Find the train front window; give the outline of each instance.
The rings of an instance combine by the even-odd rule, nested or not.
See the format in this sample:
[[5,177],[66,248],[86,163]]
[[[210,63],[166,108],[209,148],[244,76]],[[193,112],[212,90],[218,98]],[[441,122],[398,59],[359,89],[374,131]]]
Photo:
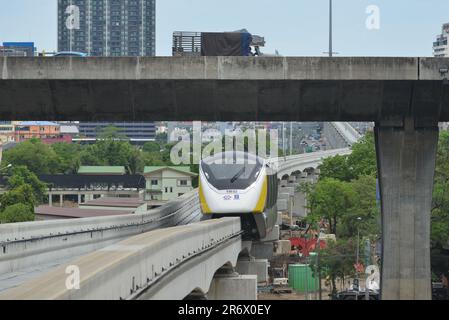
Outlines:
[[246,163],[242,164],[218,164],[212,163],[208,164],[204,162],[202,164],[203,171],[208,181],[216,188],[220,190],[228,190],[233,189],[238,190],[242,190],[246,189],[256,181],[262,169],[262,164],[258,161],[253,164]]

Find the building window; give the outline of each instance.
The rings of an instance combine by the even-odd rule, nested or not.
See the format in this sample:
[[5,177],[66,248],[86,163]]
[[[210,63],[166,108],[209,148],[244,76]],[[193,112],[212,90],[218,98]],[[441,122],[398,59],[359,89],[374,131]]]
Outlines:
[[178,193],[178,197],[180,197],[184,195],[184,193]]
[[180,186],[187,186],[188,185],[188,181],[186,180],[180,180]]
[[170,187],[170,193],[173,193],[173,187]]
[[168,187],[165,188],[165,193],[168,193]]
[[151,180],[151,185],[153,186],[157,186],[158,184],[158,180]]

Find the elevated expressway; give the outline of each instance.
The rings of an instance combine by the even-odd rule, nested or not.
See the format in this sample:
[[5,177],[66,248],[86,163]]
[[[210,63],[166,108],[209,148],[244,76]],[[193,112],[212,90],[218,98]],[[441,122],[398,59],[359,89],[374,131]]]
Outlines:
[[[226,298],[214,283],[241,280],[243,276],[232,274],[232,267],[236,266],[239,256],[249,252],[250,244],[241,242],[240,220],[230,219],[192,223],[198,220],[199,212],[198,199],[196,191],[147,214],[121,217],[71,220],[14,224],[1,226],[0,250],[0,299],[182,299],[192,293],[206,295],[210,298]],[[291,174],[295,171],[318,167],[322,159],[339,154],[348,154],[350,149],[342,149],[273,159],[272,163],[278,165],[281,174]],[[64,289],[67,278],[67,266],[79,266],[81,274],[81,290],[72,290]],[[55,261],[50,271],[27,275],[24,279],[8,280],[17,276],[24,269],[41,264],[50,260]],[[186,225],[165,229],[158,229],[174,225]],[[246,276],[248,285],[251,286],[251,276]],[[217,272],[225,274],[220,278],[216,277]]]
[[350,123],[346,122],[331,122],[331,124],[347,144],[350,147],[359,141],[362,137],[362,136]]

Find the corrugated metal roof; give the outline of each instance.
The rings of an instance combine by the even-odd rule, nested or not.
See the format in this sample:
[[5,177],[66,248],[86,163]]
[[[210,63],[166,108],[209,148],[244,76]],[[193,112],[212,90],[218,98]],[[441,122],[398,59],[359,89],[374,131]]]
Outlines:
[[46,121],[24,121],[19,123],[19,126],[57,126],[59,127],[60,125],[58,123]]
[[78,171],[79,174],[124,174],[127,172],[126,171],[124,166],[81,166]]
[[79,130],[77,126],[67,125],[61,125],[60,127],[60,131],[63,135],[65,133],[72,134],[79,134]]
[[55,217],[74,218],[87,218],[92,217],[113,216],[124,215],[128,215],[131,213],[128,211],[105,210],[93,209],[68,208],[44,206],[45,205],[35,208],[35,213],[38,215],[42,215]]
[[137,208],[145,204],[146,204],[146,202],[138,198],[122,198],[118,197],[114,198],[102,197],[104,198],[100,198],[93,200],[89,201],[81,205],[81,207],[84,206],[100,206],[121,207],[126,207]]

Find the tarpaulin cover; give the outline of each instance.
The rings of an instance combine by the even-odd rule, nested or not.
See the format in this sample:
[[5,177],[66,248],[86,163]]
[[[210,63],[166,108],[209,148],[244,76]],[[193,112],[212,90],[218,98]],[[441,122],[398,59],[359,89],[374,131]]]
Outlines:
[[251,55],[250,47],[252,39],[251,34],[247,33],[238,33],[233,32],[229,33],[202,33],[202,51],[201,49],[202,56],[247,56]]

